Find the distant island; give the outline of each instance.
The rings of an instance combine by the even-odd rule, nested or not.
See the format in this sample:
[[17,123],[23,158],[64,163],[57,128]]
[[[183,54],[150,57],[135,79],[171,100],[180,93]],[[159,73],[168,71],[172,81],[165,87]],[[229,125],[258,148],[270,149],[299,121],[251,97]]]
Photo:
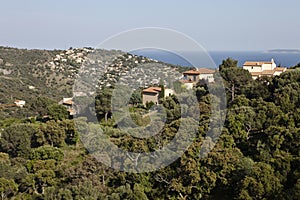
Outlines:
[[291,54],[291,53],[295,54],[299,54],[300,52],[300,50],[298,49],[274,49],[272,50],[268,50],[263,52],[266,53],[286,53]]

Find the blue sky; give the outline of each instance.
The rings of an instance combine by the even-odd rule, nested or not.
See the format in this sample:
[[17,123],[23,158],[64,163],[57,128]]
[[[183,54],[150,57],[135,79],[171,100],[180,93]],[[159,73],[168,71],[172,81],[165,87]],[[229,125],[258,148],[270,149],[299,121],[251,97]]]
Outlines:
[[110,36],[129,29],[145,27],[158,27],[174,29],[190,36],[209,50],[234,50],[238,51],[251,50],[286,49],[300,49],[300,26],[299,22],[300,16],[300,1],[296,0],[239,0],[190,0],[186,1],[156,0],[146,1],[140,0],[120,1],[112,0],[108,1],[94,0],[81,1],[77,0],[8,0],[1,0],[0,15],[0,46],[7,46],[28,48],[63,49],[71,47],[95,46]]

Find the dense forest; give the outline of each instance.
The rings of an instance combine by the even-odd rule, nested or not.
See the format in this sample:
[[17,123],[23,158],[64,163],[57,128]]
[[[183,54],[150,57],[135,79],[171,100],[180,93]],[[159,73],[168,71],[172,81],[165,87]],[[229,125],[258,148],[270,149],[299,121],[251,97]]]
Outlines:
[[[0,146],[0,194],[2,199],[138,199],[292,199],[300,199],[300,69],[297,65],[287,72],[275,77],[265,77],[253,80],[249,72],[237,66],[237,61],[229,58],[219,66],[219,72],[224,82],[227,97],[226,118],[222,133],[213,149],[206,157],[200,158],[199,154],[211,117],[211,102],[212,96],[205,84],[200,83],[194,89],[198,102],[197,106],[200,111],[199,120],[199,126],[193,142],[180,158],[168,166],[153,172],[136,173],[122,172],[111,168],[96,160],[83,144],[74,121],[69,115],[65,107],[58,105],[56,99],[51,99],[51,95],[38,95],[25,109],[9,108],[1,111],[0,131],[1,135]],[[93,129],[95,124],[99,125],[115,144],[124,149],[136,152],[144,152],[156,150],[173,138],[180,124],[181,108],[176,95],[161,99],[161,103],[166,111],[167,118],[164,127],[158,136],[145,139],[137,139],[125,134],[116,127],[110,115],[111,111],[110,100],[113,87],[102,89],[97,95],[95,107],[98,121],[82,124]],[[145,126],[149,123],[149,118],[141,116],[151,108],[139,105],[141,100],[140,93],[135,93],[131,99],[133,106],[131,110],[131,116],[138,125]],[[26,116],[26,112],[36,114],[34,118]],[[85,117],[80,117],[75,120],[88,121]],[[218,85],[212,87],[218,89]]]

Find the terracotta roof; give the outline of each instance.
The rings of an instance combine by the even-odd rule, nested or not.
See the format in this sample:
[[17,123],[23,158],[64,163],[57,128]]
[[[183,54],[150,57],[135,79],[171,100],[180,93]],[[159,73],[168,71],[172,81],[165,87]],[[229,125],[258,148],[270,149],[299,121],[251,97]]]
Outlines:
[[274,75],[274,70],[265,70],[260,73],[263,75]]
[[275,71],[283,72],[287,70],[287,68],[277,67],[273,70],[265,70],[261,72],[250,72],[252,76],[269,75],[274,75]]
[[15,100],[15,103],[26,102],[23,100]]
[[260,72],[250,72],[252,76],[259,76],[263,73]]
[[198,68],[198,70],[200,73],[201,74],[211,74],[215,73],[215,70],[210,69],[206,68]]
[[199,68],[197,69],[189,70],[182,73],[185,74],[195,75],[204,74],[211,74],[215,73],[215,70],[210,69],[206,68]]
[[161,88],[159,87],[150,87],[148,88],[143,90],[143,92],[155,93],[159,93],[161,90]]
[[276,71],[282,71],[283,72],[287,70],[287,68],[280,67],[276,67],[275,70]]
[[64,101],[63,104],[68,105],[73,105],[74,101],[73,103],[73,100],[66,100],[68,101]]
[[267,61],[269,62],[261,61],[246,61],[243,66],[262,66],[264,64],[272,64],[272,62]]
[[182,73],[185,74],[189,74],[194,75],[198,75],[201,73],[199,71],[195,70],[189,70]]

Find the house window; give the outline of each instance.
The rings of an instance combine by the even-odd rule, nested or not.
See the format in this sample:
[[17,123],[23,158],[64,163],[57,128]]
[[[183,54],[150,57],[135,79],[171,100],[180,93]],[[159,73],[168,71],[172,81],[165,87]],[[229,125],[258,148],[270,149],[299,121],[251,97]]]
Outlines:
[[251,69],[255,68],[253,67],[252,65]]
[[192,77],[194,78],[194,81],[196,81],[196,76]]

